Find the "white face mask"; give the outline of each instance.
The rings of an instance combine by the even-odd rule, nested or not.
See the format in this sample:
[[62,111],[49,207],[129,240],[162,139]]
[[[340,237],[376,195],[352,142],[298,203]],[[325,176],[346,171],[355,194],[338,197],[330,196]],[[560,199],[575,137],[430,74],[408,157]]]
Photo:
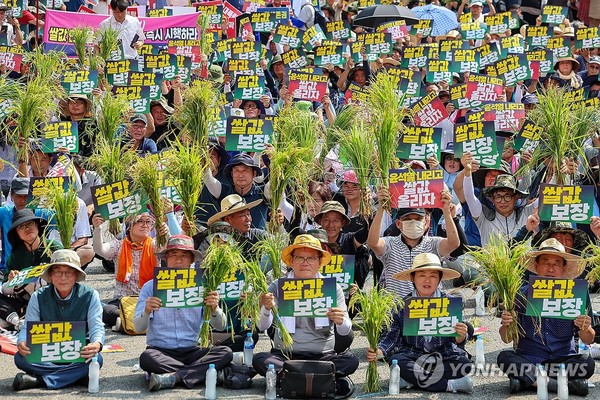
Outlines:
[[410,239],[418,239],[422,237],[425,231],[424,225],[424,221],[416,220],[407,220],[401,222],[402,226],[401,231],[403,235]]

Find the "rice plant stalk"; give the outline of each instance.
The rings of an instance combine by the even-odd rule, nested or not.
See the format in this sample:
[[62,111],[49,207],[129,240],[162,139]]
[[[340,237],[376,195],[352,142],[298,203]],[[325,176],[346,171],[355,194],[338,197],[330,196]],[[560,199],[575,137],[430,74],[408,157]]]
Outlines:
[[[209,155],[205,147],[201,147],[194,143],[190,145],[185,145],[178,140],[171,145],[175,149],[166,161],[167,170],[167,174],[173,179],[174,185],[180,197],[184,215],[188,221],[194,221],[194,214],[196,210],[196,206],[202,190],[204,173],[209,164]],[[198,232],[195,223],[190,223],[190,229],[189,236],[193,236]]]
[[585,260],[587,264],[592,266],[591,270],[586,277],[586,278],[591,286],[596,282],[600,280],[600,246],[591,242],[581,253]]
[[209,34],[208,30],[210,26],[210,16],[206,14],[201,13],[198,17],[196,23],[197,27],[200,28],[200,47],[201,53],[208,56],[212,53],[211,48],[207,40]]
[[344,106],[336,116],[333,124],[325,129],[319,160],[320,160],[320,165],[322,165],[327,155],[339,142],[340,135],[349,130],[354,124],[357,118],[358,112],[357,106],[353,104],[349,104]]
[[[373,155],[375,151],[374,137],[372,131],[359,122],[340,135],[340,156],[348,161],[356,173],[361,191],[363,193],[368,190],[368,185],[372,176],[373,166]],[[368,218],[371,213],[370,204],[365,196],[361,196],[359,211],[360,215]]]
[[[272,274],[274,279],[277,279],[281,277],[281,255],[282,249],[288,245],[289,241],[288,235],[284,233],[279,232],[274,234],[264,235],[266,236],[252,246],[252,251],[257,255],[259,260],[266,265],[270,264],[272,268]],[[263,274],[268,273],[267,266],[263,270]]]
[[[486,246],[469,252],[482,267],[484,273],[495,288],[495,293],[491,302],[497,301],[502,302],[506,310],[513,313],[515,308],[515,302],[521,286],[524,273],[526,269],[526,260],[525,256],[528,249],[527,244],[521,243],[512,247],[501,235],[493,234]],[[512,324],[507,327],[507,339],[516,345],[519,340],[519,336],[521,329],[516,317]]]
[[96,31],[96,39],[98,44],[99,52],[99,56],[105,61],[103,62],[109,61],[111,52],[117,50],[119,37],[119,31],[108,25],[103,28]]
[[61,241],[64,248],[69,248],[70,246],[77,214],[79,209],[79,204],[77,198],[77,192],[73,184],[70,185],[66,192],[62,186],[51,180],[49,185],[41,191],[38,198],[32,202],[32,203],[54,211],[55,213],[54,217]]
[[[388,174],[394,160],[397,147],[400,135],[404,129],[404,125],[403,120],[409,115],[407,110],[402,106],[404,99],[404,95],[398,96],[396,80],[391,76],[386,73],[379,73],[374,81],[368,88],[369,96],[367,102],[367,107],[371,115],[370,122],[373,128],[377,154],[376,172],[379,176],[382,187],[388,187],[389,183]],[[387,201],[383,206],[386,210],[390,211],[390,205]]]
[[[221,244],[213,241],[208,248],[204,259],[202,263],[202,268],[204,268],[204,293],[215,291],[228,275],[243,265],[244,261],[240,248],[230,243]],[[205,309],[203,313],[204,319],[199,333],[198,340],[199,346],[205,348],[209,346],[210,333],[211,329],[210,324],[211,313]]]
[[65,68],[67,61],[66,53],[53,50],[46,52],[43,50],[43,46],[38,46],[35,50],[25,55],[24,62],[32,64],[32,70],[35,78],[40,80],[46,84],[53,83],[59,86],[59,79],[62,72]]
[[83,26],[78,26],[69,30],[69,40],[74,46],[80,66],[85,66],[87,59],[87,53],[88,43],[90,43],[90,39],[93,34],[92,28]]
[[162,224],[165,207],[161,198],[160,175],[157,156],[152,156],[147,156],[142,158],[138,158],[132,168],[131,173],[135,187],[144,191],[148,197],[150,206],[155,217],[156,244],[159,249],[167,244],[167,236],[159,233]]
[[[382,331],[390,329],[393,319],[393,313],[398,311],[399,307],[402,307],[403,301],[393,294],[382,288],[376,286],[369,291],[358,290],[350,299],[349,308],[356,311],[362,320],[362,323],[356,323],[359,329],[364,333],[367,338],[370,348],[377,349],[377,347]],[[365,392],[377,392],[381,390],[377,368],[377,361],[370,361],[367,370]]]
[[173,118],[175,122],[181,126],[181,133],[190,137],[192,141],[202,147],[206,147],[208,142],[209,127],[216,117],[212,109],[218,102],[219,94],[213,87],[211,82],[207,81],[195,81],[190,88],[186,89],[183,95],[183,104],[176,108]]

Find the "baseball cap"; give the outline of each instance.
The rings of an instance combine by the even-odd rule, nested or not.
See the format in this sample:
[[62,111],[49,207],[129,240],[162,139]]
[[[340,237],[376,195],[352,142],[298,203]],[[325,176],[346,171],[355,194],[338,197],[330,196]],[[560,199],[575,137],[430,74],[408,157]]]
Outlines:
[[136,114],[130,119],[130,123],[135,123],[133,122],[141,121],[145,124],[147,125],[147,117],[143,114]]

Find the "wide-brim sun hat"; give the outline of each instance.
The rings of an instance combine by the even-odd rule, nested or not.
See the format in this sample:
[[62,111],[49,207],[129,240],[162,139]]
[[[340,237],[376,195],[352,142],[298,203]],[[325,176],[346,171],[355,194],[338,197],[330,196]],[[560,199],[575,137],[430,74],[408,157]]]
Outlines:
[[48,264],[42,273],[41,276],[42,279],[47,282],[51,282],[51,271],[52,267],[57,266],[66,266],[71,268],[77,271],[77,282],[85,281],[86,277],[86,273],[81,269],[81,264],[79,255],[73,250],[69,249],[61,249],[55,251],[52,255],[50,264]]
[[231,169],[235,166],[239,165],[243,165],[251,167],[256,173],[258,178],[263,175],[262,171],[255,163],[253,159],[250,155],[243,153],[238,153],[234,157],[230,159],[229,163],[225,166],[224,171],[225,176],[230,176],[231,172]]
[[165,249],[155,254],[160,260],[165,260],[168,252],[172,250],[182,250],[190,252],[193,256],[195,261],[200,261],[202,257],[202,254],[194,248],[194,242],[192,238],[186,235],[180,234],[178,235],[174,235],[169,238]]
[[252,208],[256,206],[262,202],[262,200],[256,200],[252,202],[248,203],[240,196],[237,194],[233,194],[225,197],[221,202],[221,211],[212,216],[208,219],[207,224],[209,226],[229,215]]
[[419,271],[434,271],[442,273],[441,281],[459,278],[462,275],[457,271],[447,268],[442,267],[441,262],[438,256],[432,253],[422,253],[415,256],[411,268],[392,275],[394,279],[406,281],[412,281],[412,274],[413,274]]
[[474,187],[478,188],[483,189],[485,184],[485,178],[488,172],[493,171],[497,171],[501,174],[511,174],[511,168],[510,164],[503,160],[502,160],[499,168],[480,168],[476,171],[472,173],[472,178]]
[[565,57],[561,58],[558,58],[554,65],[554,70],[556,71],[558,68],[559,63],[563,61],[572,61],[570,62],[574,65],[573,66],[572,70],[576,72],[579,70],[580,64],[575,58],[571,57]]
[[326,214],[330,212],[336,212],[342,215],[344,221],[344,225],[348,225],[351,221],[349,217],[346,215],[346,211],[342,204],[337,201],[326,201],[322,206],[320,212],[314,217],[314,221],[320,224],[322,217]]
[[518,190],[518,181],[513,175],[509,174],[501,174],[496,177],[495,181],[493,186],[482,189],[485,196],[491,197],[494,191],[504,189],[508,190],[512,190],[521,197],[523,198],[528,196],[529,193]]
[[526,262],[527,268],[532,273],[537,274],[537,270],[535,266],[535,261],[538,256],[545,255],[552,255],[562,257],[565,261],[565,270],[562,278],[567,279],[575,279],[579,277],[585,268],[585,260],[579,256],[572,254],[566,252],[564,246],[557,240],[553,238],[549,238],[542,242],[537,250],[531,251],[528,255],[528,261]]
[[292,266],[292,255],[294,250],[303,248],[310,249],[318,251],[322,255],[321,260],[320,266],[328,265],[331,260],[331,254],[328,252],[322,249],[321,243],[318,239],[311,235],[307,234],[301,234],[296,237],[293,244],[284,248],[282,251],[281,259],[287,266]]

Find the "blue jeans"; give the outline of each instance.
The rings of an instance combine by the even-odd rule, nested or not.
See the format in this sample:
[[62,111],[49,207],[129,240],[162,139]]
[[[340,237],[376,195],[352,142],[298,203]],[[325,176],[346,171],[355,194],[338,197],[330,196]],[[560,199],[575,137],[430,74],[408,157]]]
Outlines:
[[[29,374],[42,377],[42,378],[49,389],[59,389],[65,387],[74,383],[80,379],[88,376],[89,363],[56,364],[48,362],[40,363],[29,363],[24,357],[17,353],[14,358],[15,364],[18,368]],[[103,364],[103,359],[100,353],[97,356],[101,368]]]

